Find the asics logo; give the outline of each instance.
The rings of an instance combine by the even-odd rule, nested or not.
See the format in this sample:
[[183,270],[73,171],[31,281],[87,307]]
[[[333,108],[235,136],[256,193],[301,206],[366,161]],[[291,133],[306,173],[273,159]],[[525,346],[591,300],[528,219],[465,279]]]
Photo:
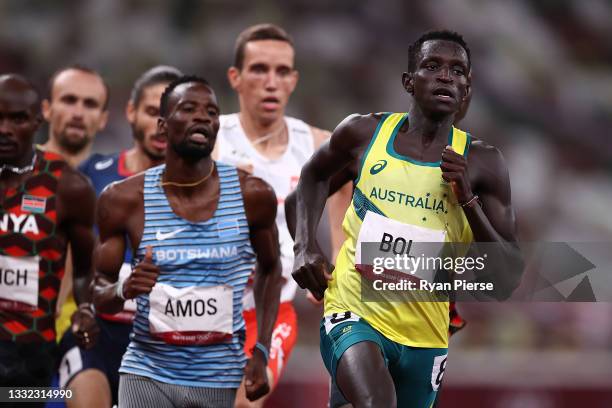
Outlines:
[[387,165],[387,161],[385,160],[379,160],[378,162],[371,167],[370,172],[371,175],[375,175],[382,171]]
[[175,231],[165,232],[165,233],[159,230],[156,231],[156,238],[158,241],[162,241],[173,237],[179,233],[186,230],[187,228],[188,227],[185,227],[174,230]]
[[109,159],[95,163],[94,167],[95,167],[96,170],[103,170],[111,166],[113,162],[113,158],[111,158]]

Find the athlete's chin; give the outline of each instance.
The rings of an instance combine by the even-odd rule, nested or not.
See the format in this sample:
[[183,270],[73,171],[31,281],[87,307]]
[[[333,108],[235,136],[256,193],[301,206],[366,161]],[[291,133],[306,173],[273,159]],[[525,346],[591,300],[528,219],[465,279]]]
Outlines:
[[267,122],[272,123],[279,119],[283,116],[283,111],[280,106],[280,105],[275,106],[277,107],[271,108],[267,108],[261,107],[259,115],[262,120]]
[[430,117],[437,118],[443,117],[457,113],[459,109],[456,104],[446,103],[437,103],[430,105],[430,109],[427,109]]
[[211,154],[214,146],[208,143],[196,143],[188,141],[187,142],[175,147],[174,150],[182,157],[199,160],[209,157]]

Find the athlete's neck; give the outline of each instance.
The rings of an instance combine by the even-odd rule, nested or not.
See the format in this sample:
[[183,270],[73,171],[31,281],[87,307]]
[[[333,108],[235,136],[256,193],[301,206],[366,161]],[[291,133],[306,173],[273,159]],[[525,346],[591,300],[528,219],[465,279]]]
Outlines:
[[62,147],[55,139],[50,137],[48,141],[42,145],[42,149],[52,152],[60,154],[68,164],[72,167],[76,167],[80,164],[87,158],[91,155],[92,143],[90,143],[85,147],[77,152],[76,153]]
[[261,120],[247,111],[241,111],[238,115],[241,125],[246,135],[255,149],[268,158],[275,158],[283,154],[288,143],[288,133],[285,121],[284,115],[280,115],[277,119],[271,122]]
[[[161,181],[182,184],[196,183],[211,173],[211,169],[214,165],[214,161],[210,155],[204,158],[198,159],[185,158],[180,156],[169,147],[166,156],[166,167]],[[172,187],[177,193],[177,195],[189,195],[207,188],[211,183],[213,176],[207,178],[204,182],[193,187]]]
[[150,156],[145,153],[143,149],[140,146],[136,145],[130,149],[126,151],[124,164],[127,171],[132,174],[136,174],[163,163],[163,159],[156,160]]
[[453,115],[448,115],[437,117],[427,116],[415,103],[409,111],[409,128],[408,133],[414,135],[420,136],[421,143],[425,146],[429,145],[435,141],[446,141],[452,125],[454,117]]

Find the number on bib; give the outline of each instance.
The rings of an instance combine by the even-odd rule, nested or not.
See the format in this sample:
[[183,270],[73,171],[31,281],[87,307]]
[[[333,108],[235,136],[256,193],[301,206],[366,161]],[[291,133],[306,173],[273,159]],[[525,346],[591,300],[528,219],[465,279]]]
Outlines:
[[431,380],[431,384],[434,391],[437,391],[442,382],[446,366],[447,358],[447,354],[439,356],[434,358]]

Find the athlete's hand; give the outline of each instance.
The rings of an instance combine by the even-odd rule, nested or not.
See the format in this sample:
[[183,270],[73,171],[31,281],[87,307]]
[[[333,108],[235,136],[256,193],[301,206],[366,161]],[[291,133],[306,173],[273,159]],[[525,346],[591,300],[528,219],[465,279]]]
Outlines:
[[316,299],[312,293],[313,292],[307,291],[306,292],[306,297],[308,301],[309,301],[314,305],[319,305],[323,304],[323,300],[321,299]]
[[123,294],[126,299],[132,299],[142,294],[146,294],[150,293],[154,285],[155,285],[160,272],[159,267],[153,263],[153,251],[151,246],[150,245],[146,247],[145,255],[142,261],[136,265],[129,277],[125,281],[123,285]]
[[270,388],[267,375],[267,366],[264,355],[259,349],[255,348],[253,351],[253,355],[247,362],[245,369],[245,384],[246,396],[249,401],[254,401],[264,396],[270,392]]
[[305,251],[296,253],[292,276],[301,288],[307,289],[311,292],[315,299],[320,300],[324,298],[324,292],[328,285],[328,281],[332,280],[332,272],[334,268],[321,253],[309,251]]
[[97,341],[100,329],[96,322],[94,313],[89,304],[84,306],[80,306],[71,316],[71,329],[78,345],[85,349],[91,349]]
[[472,199],[474,195],[471,189],[468,171],[467,161],[465,157],[455,152],[451,146],[446,146],[442,154],[441,167],[443,179],[450,183],[453,192],[459,204],[463,204]]

